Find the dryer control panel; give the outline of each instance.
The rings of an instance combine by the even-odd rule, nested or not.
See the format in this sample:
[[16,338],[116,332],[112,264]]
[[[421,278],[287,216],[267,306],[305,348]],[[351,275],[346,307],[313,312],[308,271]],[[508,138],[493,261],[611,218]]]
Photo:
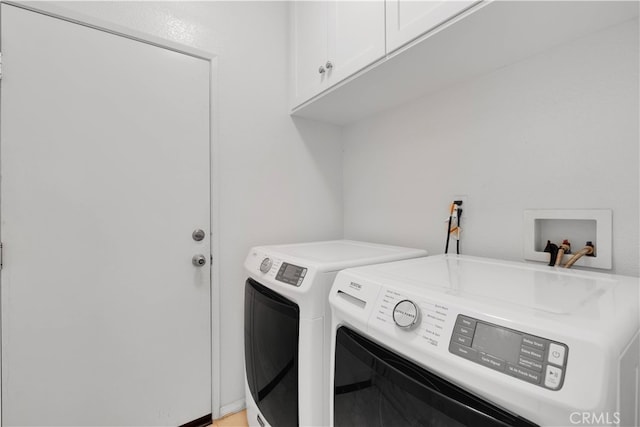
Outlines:
[[558,390],[562,388],[567,363],[568,347],[564,344],[497,325],[458,314],[449,345],[449,352],[460,357],[519,379],[551,390]]
[[276,280],[292,285],[296,286],[300,286],[305,277],[307,272],[307,268],[302,267],[291,264],[284,262],[283,261],[276,275]]

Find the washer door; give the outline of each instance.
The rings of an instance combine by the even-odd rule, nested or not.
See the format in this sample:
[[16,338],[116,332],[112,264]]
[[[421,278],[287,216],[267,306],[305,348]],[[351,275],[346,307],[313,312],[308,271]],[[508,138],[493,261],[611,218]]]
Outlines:
[[479,397],[468,392],[369,340],[344,326],[337,330],[335,357],[334,426],[407,426],[456,427],[535,426],[537,425],[495,406]]
[[245,366],[248,385],[251,392],[251,396],[268,423],[273,426],[283,427],[298,426],[298,356],[299,306],[250,278],[245,285],[244,329],[245,341]]

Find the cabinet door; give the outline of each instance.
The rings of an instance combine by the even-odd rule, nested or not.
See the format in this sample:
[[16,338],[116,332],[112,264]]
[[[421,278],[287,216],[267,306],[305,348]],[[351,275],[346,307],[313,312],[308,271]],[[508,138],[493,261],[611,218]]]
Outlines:
[[361,1],[355,1],[333,0],[329,5],[328,33],[329,53],[327,60],[331,62],[333,66],[328,76],[330,85],[335,84],[381,58],[385,55],[385,5],[383,0]]
[[425,0],[420,1],[410,0],[386,0],[386,18],[387,52],[391,52],[458,14],[477,2],[472,0],[441,0],[437,1]]
[[292,3],[293,61],[293,106],[298,105],[319,93],[327,86],[328,72],[320,73],[319,68],[324,67],[327,60],[327,21],[328,5],[327,1],[296,1]]

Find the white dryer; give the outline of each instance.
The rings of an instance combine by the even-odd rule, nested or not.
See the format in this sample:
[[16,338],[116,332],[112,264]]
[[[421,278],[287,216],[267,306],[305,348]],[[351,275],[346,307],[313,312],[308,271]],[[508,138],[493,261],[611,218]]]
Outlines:
[[425,256],[424,250],[343,240],[311,243],[256,247],[251,249],[245,261],[245,267],[249,276],[245,285],[244,329],[247,414],[249,425],[282,427],[297,426],[326,426],[328,422],[328,380],[330,321],[328,305],[328,294],[337,272],[345,268]]
[[341,426],[365,425],[371,427],[390,425],[415,426],[543,426],[603,425],[638,426],[640,421],[640,401],[639,282],[636,278],[463,256],[444,255],[345,270],[338,274],[329,297],[333,315],[330,393],[330,425]]

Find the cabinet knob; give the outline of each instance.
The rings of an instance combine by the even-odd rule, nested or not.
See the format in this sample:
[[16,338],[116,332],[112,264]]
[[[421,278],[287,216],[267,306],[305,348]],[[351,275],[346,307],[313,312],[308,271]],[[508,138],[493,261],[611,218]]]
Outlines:
[[333,65],[331,61],[327,61],[326,65],[325,66],[327,70],[331,70],[333,67]]
[[318,70],[319,74],[323,74],[325,73],[325,69],[324,66],[320,66]]

